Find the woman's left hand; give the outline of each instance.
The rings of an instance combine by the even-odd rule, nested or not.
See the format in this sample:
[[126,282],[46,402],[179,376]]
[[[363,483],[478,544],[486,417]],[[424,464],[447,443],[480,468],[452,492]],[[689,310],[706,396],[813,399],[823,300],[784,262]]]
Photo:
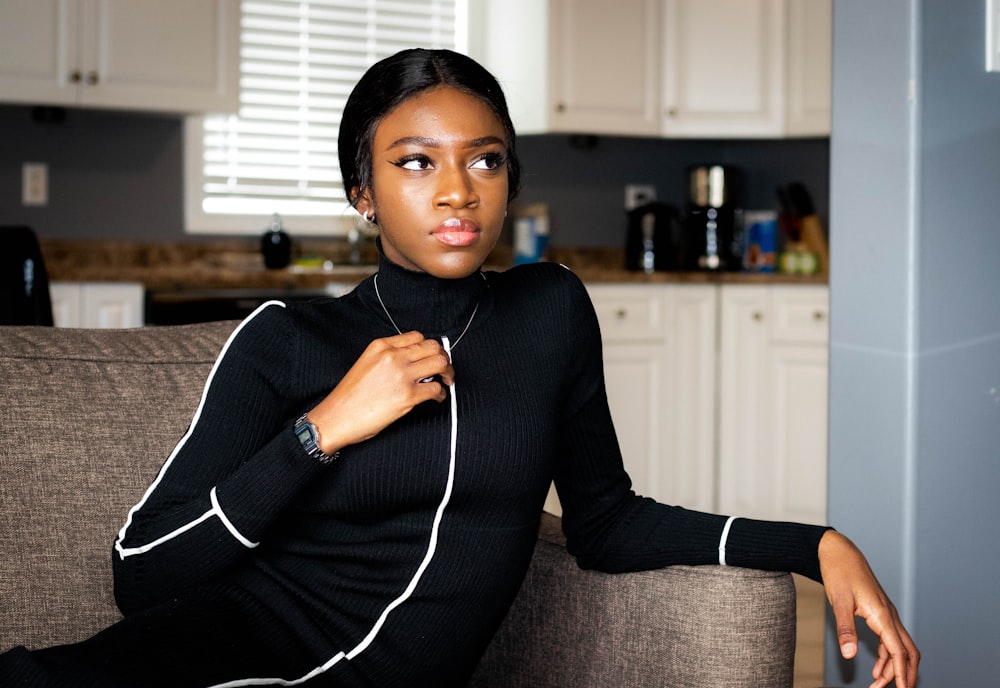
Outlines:
[[884,688],[895,680],[897,688],[914,688],[916,684],[920,653],[901,621],[896,609],[877,580],[863,554],[849,539],[836,531],[830,530],[822,536],[819,547],[819,562],[827,597],[833,609],[841,655],[847,659],[852,659],[857,655],[858,641],[855,625],[855,617],[862,617],[879,639],[878,656],[872,672],[874,680],[871,688]]

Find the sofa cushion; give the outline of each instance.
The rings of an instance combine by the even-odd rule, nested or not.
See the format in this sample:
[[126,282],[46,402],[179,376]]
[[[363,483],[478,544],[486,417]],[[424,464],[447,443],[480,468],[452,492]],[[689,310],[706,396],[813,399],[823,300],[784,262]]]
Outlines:
[[0,650],[18,644],[34,647],[81,640],[118,619],[112,591],[111,554],[116,533],[193,417],[205,379],[235,322],[222,322],[179,327],[110,331],[0,326],[0,505],[4,521],[0,549]]
[[547,513],[543,518],[539,542],[522,589],[478,667],[470,688],[580,688],[593,687],[652,688],[660,685],[675,688],[750,688],[791,686],[796,626],[794,582],[789,574],[719,566],[676,566],[648,572],[613,574],[579,570],[565,550],[560,521]]

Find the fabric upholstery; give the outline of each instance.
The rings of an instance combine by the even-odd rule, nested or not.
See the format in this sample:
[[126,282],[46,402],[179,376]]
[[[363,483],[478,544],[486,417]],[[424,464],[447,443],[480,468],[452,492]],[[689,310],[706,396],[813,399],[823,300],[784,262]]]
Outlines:
[[[40,327],[0,327],[0,606],[0,651],[19,644],[34,648],[84,639],[119,618],[112,595],[110,560],[115,533],[191,420],[210,367],[236,322],[126,330],[76,330]],[[791,685],[795,630],[795,590],[789,575],[719,567],[678,567],[652,572],[612,575],[580,570],[565,550],[558,518],[544,517],[535,556],[519,596],[479,667],[472,685],[543,688],[600,686],[751,687]]]

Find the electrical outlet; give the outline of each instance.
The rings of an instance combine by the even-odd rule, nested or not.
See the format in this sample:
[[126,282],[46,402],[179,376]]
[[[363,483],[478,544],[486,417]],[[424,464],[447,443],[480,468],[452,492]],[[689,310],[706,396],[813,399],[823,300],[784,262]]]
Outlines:
[[651,185],[630,184],[625,186],[625,211],[628,211],[656,200],[656,191],[655,187]]
[[48,201],[48,169],[45,163],[25,162],[22,168],[22,203],[26,206],[46,206]]

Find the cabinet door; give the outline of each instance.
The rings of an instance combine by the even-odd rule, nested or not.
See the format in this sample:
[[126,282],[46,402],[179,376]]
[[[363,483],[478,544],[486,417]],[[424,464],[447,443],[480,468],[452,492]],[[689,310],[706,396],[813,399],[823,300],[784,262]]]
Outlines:
[[716,511],[716,479],[715,462],[716,452],[717,288],[709,285],[674,285],[666,288],[670,294],[666,346],[668,378],[661,402],[659,421],[666,429],[665,450],[661,456],[660,485],[659,495],[662,501],[704,511]]
[[702,285],[668,285],[646,286],[603,285],[590,288],[602,329],[605,374],[609,403],[626,467],[637,492],[664,502],[704,510],[714,509],[714,480],[715,428],[714,419],[716,304],[715,287]]
[[656,135],[659,130],[659,34],[660,0],[639,0],[615,3],[604,0],[550,0],[549,100],[551,129],[555,131],[636,135]]
[[238,0],[173,0],[168,3],[161,0],[83,0],[88,11],[83,14],[81,29],[84,41],[81,64],[86,87],[80,92],[85,105],[184,112],[235,111],[238,107],[239,13]]
[[62,104],[75,104],[78,87],[71,79],[78,61],[78,36],[77,32],[79,3],[75,0],[5,0],[0,6],[0,99],[7,102]]
[[236,111],[239,103],[239,0],[6,0],[0,7],[0,101],[37,104],[72,105],[178,112]]
[[668,136],[774,136],[783,134],[784,118],[785,13],[782,0],[664,0],[663,43],[663,133]]
[[666,431],[670,423],[664,416],[663,399],[668,372],[665,346],[658,344],[609,343],[605,348],[604,363],[608,399],[625,466],[637,493],[662,501],[669,501],[670,491],[664,484],[670,472],[666,453],[669,437]]
[[788,29],[787,112],[787,134],[794,136],[829,136],[831,115],[832,0],[789,0]]
[[778,344],[771,349],[767,368],[772,386],[769,437],[771,470],[774,489],[773,518],[818,524],[826,523],[826,508],[828,352],[825,346]]
[[768,518],[772,512],[774,477],[766,454],[770,397],[770,388],[766,363],[768,359],[767,288],[747,286],[721,287],[720,313],[719,410],[719,508],[722,513],[742,516]]
[[99,328],[122,328],[141,327],[144,323],[144,286],[137,283],[109,283],[107,284],[84,284],[82,295],[82,322],[84,327]]
[[824,523],[826,510],[827,416],[828,371],[827,292],[826,287],[728,286],[722,288],[720,365],[719,508],[724,513],[768,519]]
[[82,320],[82,298],[81,293],[82,287],[81,283],[63,282],[50,282],[50,295],[53,311],[53,318],[55,327],[72,328],[83,327]]
[[98,328],[121,328],[140,327],[144,325],[144,311],[145,289],[141,283],[95,283],[73,282],[52,282],[49,287],[53,308],[54,324],[59,327]]

